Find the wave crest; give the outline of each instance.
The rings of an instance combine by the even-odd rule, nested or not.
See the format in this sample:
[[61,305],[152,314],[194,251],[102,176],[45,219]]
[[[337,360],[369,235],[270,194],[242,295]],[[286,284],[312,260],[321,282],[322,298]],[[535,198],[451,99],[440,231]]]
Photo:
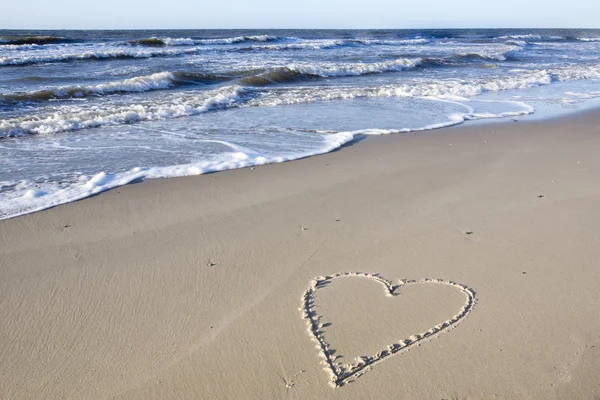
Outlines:
[[480,95],[487,92],[493,92],[516,89],[526,89],[539,86],[549,85],[555,82],[591,79],[600,79],[600,64],[561,68],[550,70],[540,70],[504,77],[493,77],[487,80],[481,79],[468,82],[457,80],[434,82],[425,81],[412,84],[399,84],[376,87],[354,88],[321,88],[320,90],[301,88],[269,92],[262,96],[251,99],[245,104],[249,106],[272,106],[310,102],[369,97],[403,97],[468,98]]
[[517,34],[515,35],[505,35],[496,37],[493,39],[501,39],[505,40],[507,39],[512,40],[510,39],[523,40],[564,40],[568,38],[561,36],[548,36],[537,34]]
[[194,40],[190,38],[173,38],[167,37],[163,38],[155,37],[151,37],[149,38],[137,39],[127,42],[127,44],[133,45],[153,47],[176,46],[191,46],[197,44]]
[[72,41],[63,37],[53,36],[0,36],[0,46],[5,45],[45,45],[50,44],[65,43]]
[[358,63],[340,64],[330,63],[308,64],[294,64],[277,68],[261,74],[243,78],[239,81],[246,84],[256,86],[263,86],[275,83],[280,83],[319,78],[355,76],[387,72],[394,72],[413,68],[421,64],[422,60],[418,58],[414,59],[400,59],[376,63]]
[[209,38],[196,40],[195,43],[196,44],[226,45],[245,42],[263,42],[276,41],[281,39],[277,36],[264,34],[264,35],[239,36],[235,37],[225,38]]
[[121,125],[153,120],[168,119],[195,115],[222,108],[228,107],[243,100],[245,89],[239,86],[229,86],[201,93],[195,92],[168,97],[155,102],[143,101],[137,104],[129,104],[113,105],[102,108],[91,106],[81,108],[77,107],[61,107],[59,111],[49,109],[49,110],[40,114],[0,120],[0,138],[13,137],[34,134],[48,134],[92,128],[110,125]]
[[30,92],[0,94],[0,102],[8,103],[21,102],[44,101],[52,99],[79,98],[115,94],[147,92],[147,91],[162,90],[185,84],[209,84],[223,82],[232,79],[232,77],[223,75],[188,72],[170,72],[166,71],[144,76],[140,76],[118,81],[109,82],[95,85],[87,85],[65,86]]
[[[600,79],[600,64],[578,66],[528,72],[505,77],[494,77],[467,82],[462,80],[453,80],[437,82],[425,81],[408,84],[399,84],[376,87],[354,88],[332,87],[288,88],[284,90],[255,90],[238,86],[229,86],[207,91],[180,92],[152,100],[142,100],[134,104],[118,104],[114,103],[100,109],[92,104],[80,106],[64,106],[57,108],[49,107],[36,114],[30,114],[14,118],[0,120],[0,137],[20,136],[30,134],[48,134],[111,125],[119,125],[151,120],[168,119],[195,115],[217,109],[242,106],[272,106],[320,101],[366,97],[432,97],[440,99],[468,98],[485,93],[515,89],[524,89],[552,84],[553,82],[589,79]],[[291,74],[328,73],[321,70],[294,70],[288,68],[283,74]],[[340,70],[335,70],[337,74],[342,74]]]
[[419,38],[409,39],[390,40],[368,39],[354,39],[351,41],[365,45],[386,45],[397,46],[412,45],[425,44],[430,43],[431,39]]
[[93,60],[126,59],[161,57],[178,56],[188,54],[193,54],[201,51],[197,48],[183,49],[167,49],[155,50],[113,47],[106,49],[97,49],[76,53],[63,53],[19,56],[11,57],[0,57],[0,66],[23,66],[43,63],[62,62],[66,62],[82,60]]

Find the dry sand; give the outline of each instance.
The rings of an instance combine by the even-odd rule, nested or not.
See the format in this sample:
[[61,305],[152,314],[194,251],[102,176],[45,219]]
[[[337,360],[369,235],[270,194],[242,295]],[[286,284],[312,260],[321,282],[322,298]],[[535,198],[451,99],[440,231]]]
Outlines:
[[[333,153],[300,161],[188,178],[150,181],[113,190],[95,197],[42,212],[0,222],[0,399],[419,399],[600,399],[600,113],[593,112],[557,120],[463,126],[418,134],[371,138]],[[331,279],[316,284],[312,311],[319,325],[312,331],[301,310],[314,277],[354,271],[377,274],[387,281],[433,279],[456,282],[474,290],[476,300],[456,322],[452,320],[466,304],[464,294],[454,286],[433,284],[402,285],[390,297],[385,284],[366,277]],[[320,336],[335,363],[352,364],[357,356],[370,356],[404,342],[407,348],[374,364],[367,373],[337,389],[330,386],[331,367],[322,365]],[[441,328],[422,340],[415,336],[437,326]]]

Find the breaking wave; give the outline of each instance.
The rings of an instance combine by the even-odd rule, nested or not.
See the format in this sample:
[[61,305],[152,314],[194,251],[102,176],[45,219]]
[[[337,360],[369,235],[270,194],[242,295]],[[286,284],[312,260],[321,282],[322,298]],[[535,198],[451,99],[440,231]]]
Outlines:
[[272,44],[253,45],[249,47],[240,50],[256,50],[271,51],[294,50],[316,50],[329,49],[351,45],[352,43],[341,40],[315,40],[311,41],[307,41],[290,43]]
[[214,90],[202,92],[194,92],[167,97],[156,101],[143,100],[136,104],[112,104],[101,107],[90,106],[86,107],[66,106],[55,108],[50,108],[47,112],[43,111],[39,114],[0,120],[0,138],[22,136],[32,134],[51,134],[104,126],[129,124],[144,121],[168,119],[195,115],[222,108],[226,108],[237,102],[242,101],[245,90],[239,86],[228,86]]
[[[21,136],[31,134],[48,134],[111,125],[120,125],[152,120],[169,119],[190,116],[218,109],[243,106],[272,106],[320,101],[369,97],[428,97],[441,99],[466,98],[486,93],[515,89],[523,89],[552,84],[552,82],[590,79],[600,79],[600,64],[594,64],[548,70],[533,71],[506,77],[494,77],[466,82],[462,80],[454,80],[439,82],[424,81],[412,84],[401,84],[359,88],[329,87],[287,88],[280,90],[269,90],[257,92],[241,86],[228,86],[208,91],[179,93],[153,100],[142,100],[135,104],[111,104],[100,107],[91,105],[51,108],[38,114],[0,120],[0,137]],[[323,70],[313,71],[309,69],[301,73],[331,73]],[[342,74],[338,69],[333,73]],[[169,73],[165,73],[165,77],[170,78]]]
[[365,45],[387,45],[396,46],[413,45],[426,44],[430,42],[430,39],[420,38],[413,39],[393,40],[366,39],[354,39],[351,41]]
[[94,60],[127,59],[177,56],[196,53],[200,50],[196,48],[186,49],[142,50],[130,48],[122,48],[114,47],[106,49],[97,49],[75,53],[62,53],[5,57],[0,57],[0,66],[13,66],[57,62],[65,62],[81,60]]
[[196,44],[226,45],[231,44],[246,42],[263,42],[276,41],[281,39],[276,36],[272,35],[268,35],[263,35],[240,36],[227,38],[214,38],[200,39],[195,41]]
[[153,47],[176,46],[189,46],[205,44],[208,45],[224,45],[248,42],[261,42],[276,41],[280,39],[276,36],[270,35],[255,35],[253,36],[241,36],[226,38],[212,38],[202,39],[182,38],[160,37],[152,37],[132,40],[126,43],[133,45]]
[[115,94],[144,92],[156,90],[162,90],[185,84],[207,84],[223,82],[233,78],[222,75],[208,74],[185,72],[160,72],[149,75],[136,77],[118,81],[103,83],[95,85],[85,85],[65,86],[29,92],[0,94],[0,103],[43,101],[52,99],[79,98]]
[[262,96],[253,98],[243,104],[247,106],[273,106],[311,102],[370,97],[424,97],[444,99],[461,98],[462,100],[489,92],[494,92],[517,89],[526,89],[534,87],[549,85],[555,82],[591,79],[600,79],[600,63],[595,65],[564,68],[552,70],[533,71],[506,77],[494,77],[467,82],[460,80],[452,80],[440,82],[423,81],[419,83],[389,85],[378,87],[350,88],[325,88],[318,90],[310,88],[287,89],[280,91],[272,91]]
[[386,40],[364,39],[331,39],[309,40],[301,40],[293,38],[287,40],[295,40],[290,43],[268,44],[255,44],[243,50],[263,50],[267,51],[296,50],[320,50],[361,45],[366,46],[378,45],[399,46],[404,46],[430,43],[430,39],[424,39]]
[[354,76],[387,72],[400,71],[416,67],[421,63],[422,59],[397,59],[397,60],[375,63],[352,63],[344,64],[328,63],[306,64],[295,64],[277,68],[261,74],[247,77],[240,80],[242,82],[249,85],[262,86],[274,83],[279,83],[295,81],[314,78],[320,78]]
[[192,39],[188,38],[164,38],[152,37],[150,38],[138,39],[127,42],[129,44],[134,45],[154,47],[173,46],[190,45],[194,45],[195,43]]
[[30,92],[5,93],[0,95],[0,102],[8,103],[17,102],[43,101],[53,99],[78,98],[115,94],[142,92],[167,89],[186,84],[214,84],[239,79],[239,83],[252,86],[264,86],[275,84],[322,78],[345,77],[366,75],[390,72],[397,72],[427,66],[444,66],[480,60],[505,60],[507,52],[495,54],[457,54],[447,58],[405,58],[373,63],[298,63],[274,68],[263,72],[254,70],[240,71],[233,73],[224,74],[178,71],[174,72],[166,71],[144,76],[135,77],[123,80],[92,85],[80,85],[56,87]]
[[566,39],[565,37],[561,36],[547,36],[536,34],[519,34],[515,35],[505,35],[494,38],[497,39],[506,39],[527,40],[562,40]]

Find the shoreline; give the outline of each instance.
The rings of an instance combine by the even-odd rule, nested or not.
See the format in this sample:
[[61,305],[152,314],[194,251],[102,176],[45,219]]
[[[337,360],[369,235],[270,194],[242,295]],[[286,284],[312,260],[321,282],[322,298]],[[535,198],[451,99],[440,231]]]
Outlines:
[[[194,172],[188,175],[151,177],[158,172],[151,173],[152,170],[172,169],[185,170],[196,170],[200,168],[196,163],[159,167],[139,167],[118,173],[114,173],[102,171],[91,177],[86,185],[88,193],[81,193],[66,201],[56,197],[61,193],[46,194],[40,198],[46,199],[46,196],[53,197],[55,204],[39,206],[7,217],[2,215],[0,221],[16,218],[93,197],[105,192],[122,188],[129,185],[155,180],[176,179],[206,175],[240,169],[261,167],[267,165],[291,162],[324,155],[341,150],[371,137],[395,135],[410,135],[434,132],[464,126],[482,126],[515,122],[531,123],[542,122],[550,123],[554,120],[559,120],[567,118],[576,118],[600,110],[600,99],[593,98],[584,103],[581,109],[554,111],[553,115],[547,116],[548,110],[544,109],[541,116],[536,117],[536,111],[529,114],[488,118],[465,119],[461,122],[455,123],[448,121],[447,125],[443,124],[435,125],[406,132],[394,132],[373,134],[368,132],[372,129],[343,132],[336,132],[336,137],[326,141],[327,146],[332,148],[321,153],[317,153],[279,161],[267,160],[259,162],[262,156],[247,165],[245,160],[233,161],[223,164],[224,169],[211,170],[210,166],[208,171],[199,173]],[[38,193],[32,193],[30,199],[33,200],[38,197]],[[347,140],[347,135],[352,135],[352,139]],[[386,131],[378,129],[374,131]],[[104,185],[109,185],[105,189]]]
[[[425,132],[369,138],[329,153],[288,162],[174,179],[154,179],[124,186],[46,210],[0,221],[0,374],[5,377],[0,392],[2,398],[143,399],[297,398],[348,399],[380,398],[587,399],[600,395],[596,377],[600,368],[600,337],[597,332],[599,235],[600,112],[595,109],[552,120],[466,124]],[[474,291],[476,304],[458,326],[376,365],[362,376],[334,391],[301,314],[302,296],[315,277],[348,272],[379,274],[387,282],[432,278],[464,285]],[[457,315],[465,301],[449,288],[411,286],[387,300],[378,284],[359,280],[335,281],[315,294],[316,313],[331,325],[323,326],[325,340],[347,364],[356,356],[367,356]]]

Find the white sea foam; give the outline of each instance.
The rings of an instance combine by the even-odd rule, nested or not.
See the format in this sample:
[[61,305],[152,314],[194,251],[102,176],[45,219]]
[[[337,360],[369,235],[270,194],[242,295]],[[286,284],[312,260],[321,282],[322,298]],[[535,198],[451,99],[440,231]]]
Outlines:
[[425,131],[443,128],[461,124],[468,120],[491,119],[528,115],[535,111],[533,107],[525,103],[516,101],[490,101],[485,103],[493,103],[496,105],[503,104],[508,104],[511,108],[505,111],[487,112],[480,112],[472,105],[482,101],[478,101],[472,102],[471,100],[462,98],[454,98],[454,100],[432,97],[425,98],[432,101],[440,101],[462,106],[466,112],[456,112],[446,115],[446,121],[429,124],[416,128],[382,129],[363,129],[350,132],[355,136],[362,135],[383,135]]
[[383,129],[366,129],[358,130],[351,132],[354,136],[361,135],[368,135],[370,136],[385,135],[401,133],[417,132],[438,129],[451,126],[457,125],[463,123],[466,119],[464,114],[455,113],[447,116],[448,120],[444,122],[429,124],[422,127],[416,128]]
[[375,63],[350,63],[346,64],[332,63],[313,63],[293,64],[286,67],[290,70],[306,75],[326,77],[358,76],[368,74],[386,72],[399,71],[416,67],[422,63],[422,59],[419,58],[415,59],[403,58],[399,59]]
[[[114,82],[110,82],[96,85],[85,86],[81,87],[81,91],[86,91],[98,94],[107,94],[119,92],[141,92],[153,90],[164,89],[171,87],[176,79],[171,72],[161,72],[145,76],[141,76]],[[59,87],[56,91],[59,95],[61,91]]]
[[0,103],[2,100],[17,101],[26,101],[45,100],[54,98],[81,97],[92,95],[104,95],[118,93],[131,93],[165,89],[172,87],[177,80],[171,72],[162,72],[144,76],[140,76],[123,80],[110,82],[94,85],[65,86],[45,89],[37,91],[29,92],[8,93],[0,94]]
[[430,42],[431,40],[423,38],[417,38],[413,39],[408,39],[390,40],[368,39],[356,39],[352,41],[359,43],[366,45],[387,45],[396,46],[411,45],[426,44]]
[[521,72],[512,76],[503,76],[484,79],[476,79],[472,81],[456,80],[449,80],[434,82],[425,81],[408,84],[399,84],[376,87],[346,88],[336,87],[288,89],[284,92],[271,92],[248,101],[243,105],[250,106],[270,106],[332,100],[371,97],[428,97],[439,98],[458,97],[467,98],[480,95],[484,93],[520,89],[526,89],[539,86],[549,85],[554,82],[589,79],[600,79],[600,64],[584,66],[578,66],[549,70]]
[[536,34],[523,34],[521,35],[505,35],[497,37],[499,39],[531,39],[538,40],[544,38],[540,35]]
[[498,61],[505,61],[510,57],[518,54],[524,52],[524,47],[513,44],[496,44],[492,46],[475,45],[469,46],[453,46],[445,43],[442,48],[447,52],[454,52],[450,55],[434,56],[428,57],[429,60],[439,61],[442,64],[468,60],[471,58],[477,58]]
[[[482,79],[476,79],[470,82],[462,80],[448,80],[436,82],[421,81],[408,84],[399,84],[359,88],[329,87],[289,88],[283,91],[275,90],[260,92],[258,96],[247,98],[243,96],[247,89],[239,86],[229,86],[209,91],[178,93],[151,101],[141,101],[136,104],[114,104],[101,107],[65,106],[44,113],[0,120],[0,137],[19,136],[30,134],[49,134],[95,127],[133,123],[142,121],[177,118],[206,112],[214,109],[241,106],[271,106],[331,100],[371,97],[434,97],[438,98],[459,97],[473,97],[484,93],[527,88],[548,85],[554,82],[589,79],[600,79],[600,64],[578,66],[549,70],[524,72],[513,75]],[[342,67],[338,64],[321,64],[317,65],[301,64],[287,67],[293,72],[324,77],[333,76],[351,76],[386,71],[395,71],[414,67],[416,60],[402,59],[386,63],[360,64],[350,64]],[[168,85],[169,73],[156,79],[155,85]],[[132,82],[131,87],[147,88],[148,83]],[[103,90],[118,90],[120,83]]]
[[330,62],[310,63],[306,62],[291,64],[285,66],[275,67],[264,73],[243,78],[241,82],[252,85],[268,85],[272,83],[293,81],[311,77],[319,77],[323,78],[336,77],[345,77],[399,71],[414,68],[422,63],[423,59],[417,58],[413,59],[407,58],[392,60],[374,63],[336,63]]
[[266,35],[261,35],[241,36],[226,38],[219,38],[201,39],[194,41],[198,44],[225,45],[240,43],[250,41],[260,42],[275,41],[280,39],[277,36],[264,34]]
[[25,53],[18,55],[0,57],[0,66],[15,65],[24,65],[36,63],[43,63],[92,59],[129,58],[147,58],[163,56],[175,56],[187,54],[193,54],[199,52],[200,48],[178,49],[155,49],[139,48],[108,47],[104,48],[98,48],[76,52],[69,50],[50,53],[33,54]]
[[278,163],[330,152],[340,147],[354,138],[354,134],[347,132],[335,133],[337,134],[324,135],[321,146],[309,152],[295,153],[279,156],[271,156],[262,154],[231,144],[232,152],[222,153],[209,159],[194,163],[162,167],[134,168],[126,172],[118,173],[100,172],[90,178],[80,182],[74,183],[66,187],[60,187],[56,184],[47,186],[44,190],[39,190],[34,183],[22,182],[19,189],[8,193],[0,193],[0,219],[4,219],[49,208],[58,205],[82,199],[104,191],[143,179],[164,178],[188,176],[265,164]]
[[562,68],[558,68],[549,70],[555,80],[560,81],[585,80],[583,79],[600,79],[600,64],[591,64],[586,65],[576,65],[568,67]]
[[461,51],[456,54],[462,56],[468,56],[472,55],[491,60],[504,61],[510,56],[513,56],[523,51],[523,47],[518,45],[511,45],[507,46],[503,46],[499,48],[481,48],[471,52],[465,51]]
[[25,181],[18,183],[3,182],[0,187],[12,186],[15,190],[0,192],[0,219],[8,218],[44,209],[84,198],[135,181],[146,179],[178,177],[203,174],[213,172],[273,163],[278,163],[330,152],[340,147],[361,135],[382,135],[429,130],[460,124],[467,120],[486,118],[498,118],[513,115],[523,115],[533,112],[532,108],[524,103],[514,102],[505,102],[509,109],[495,113],[477,111],[477,102],[459,98],[446,99],[430,98],[428,100],[445,102],[459,105],[465,112],[452,112],[446,116],[446,121],[410,128],[386,129],[366,129],[318,135],[322,142],[311,149],[298,152],[288,151],[276,156],[252,150],[246,147],[224,141],[195,139],[196,141],[217,142],[230,150],[217,154],[198,162],[170,166],[142,168],[138,167],[119,173],[99,172],[92,176],[82,176],[77,180],[65,186],[54,182],[43,184]]
[[518,35],[505,35],[497,37],[497,39],[514,39],[535,40],[540,40],[544,39],[553,40],[561,40],[566,38],[563,38],[565,37],[552,35],[553,36],[545,36],[537,34],[522,34]]
[[[12,51],[33,50],[43,48],[43,45],[33,44],[21,44],[17,45],[11,44],[5,44],[0,46],[0,51],[5,51],[9,50]],[[46,45],[45,48],[49,48],[49,45]]]
[[523,47],[527,45],[528,43],[524,41],[520,40],[508,40],[507,39],[506,44],[511,44],[516,46]]
[[129,45],[156,46],[184,46],[195,45],[196,43],[193,39],[189,38],[158,37],[156,36],[147,38],[130,40],[124,44]]
[[100,107],[79,108],[75,106],[63,106],[46,113],[0,120],[0,137],[19,136],[30,134],[52,134],[56,133],[110,125],[120,125],[144,121],[174,118],[195,115],[220,108],[228,107],[241,100],[241,96],[244,90],[241,86],[229,86],[210,91],[200,92],[194,92],[172,96],[153,102],[141,102],[137,104],[111,105]]
[[586,93],[580,92],[569,92],[571,91],[563,93],[568,96],[569,96],[574,99],[591,99],[595,98],[600,97],[600,91],[595,91]]
[[194,40],[190,38],[162,38],[159,40],[161,40],[166,44],[170,46],[191,45],[192,45],[196,44]]
[[419,38],[417,39],[391,40],[367,39],[354,39],[350,40],[334,39],[325,39],[305,40],[295,39],[295,41],[291,43],[261,44],[252,45],[249,49],[258,50],[315,50],[322,50],[348,46],[353,46],[360,44],[368,46],[375,45],[403,46],[425,44],[431,41],[428,39]]
[[594,37],[592,38],[578,38],[577,40],[589,42],[598,42],[600,41],[600,37]]
[[340,40],[310,40],[312,41],[307,41],[291,43],[267,44],[258,44],[250,46],[250,49],[255,50],[261,50],[265,51],[272,50],[278,51],[283,50],[315,50],[330,49],[332,48],[346,46],[347,42]]

